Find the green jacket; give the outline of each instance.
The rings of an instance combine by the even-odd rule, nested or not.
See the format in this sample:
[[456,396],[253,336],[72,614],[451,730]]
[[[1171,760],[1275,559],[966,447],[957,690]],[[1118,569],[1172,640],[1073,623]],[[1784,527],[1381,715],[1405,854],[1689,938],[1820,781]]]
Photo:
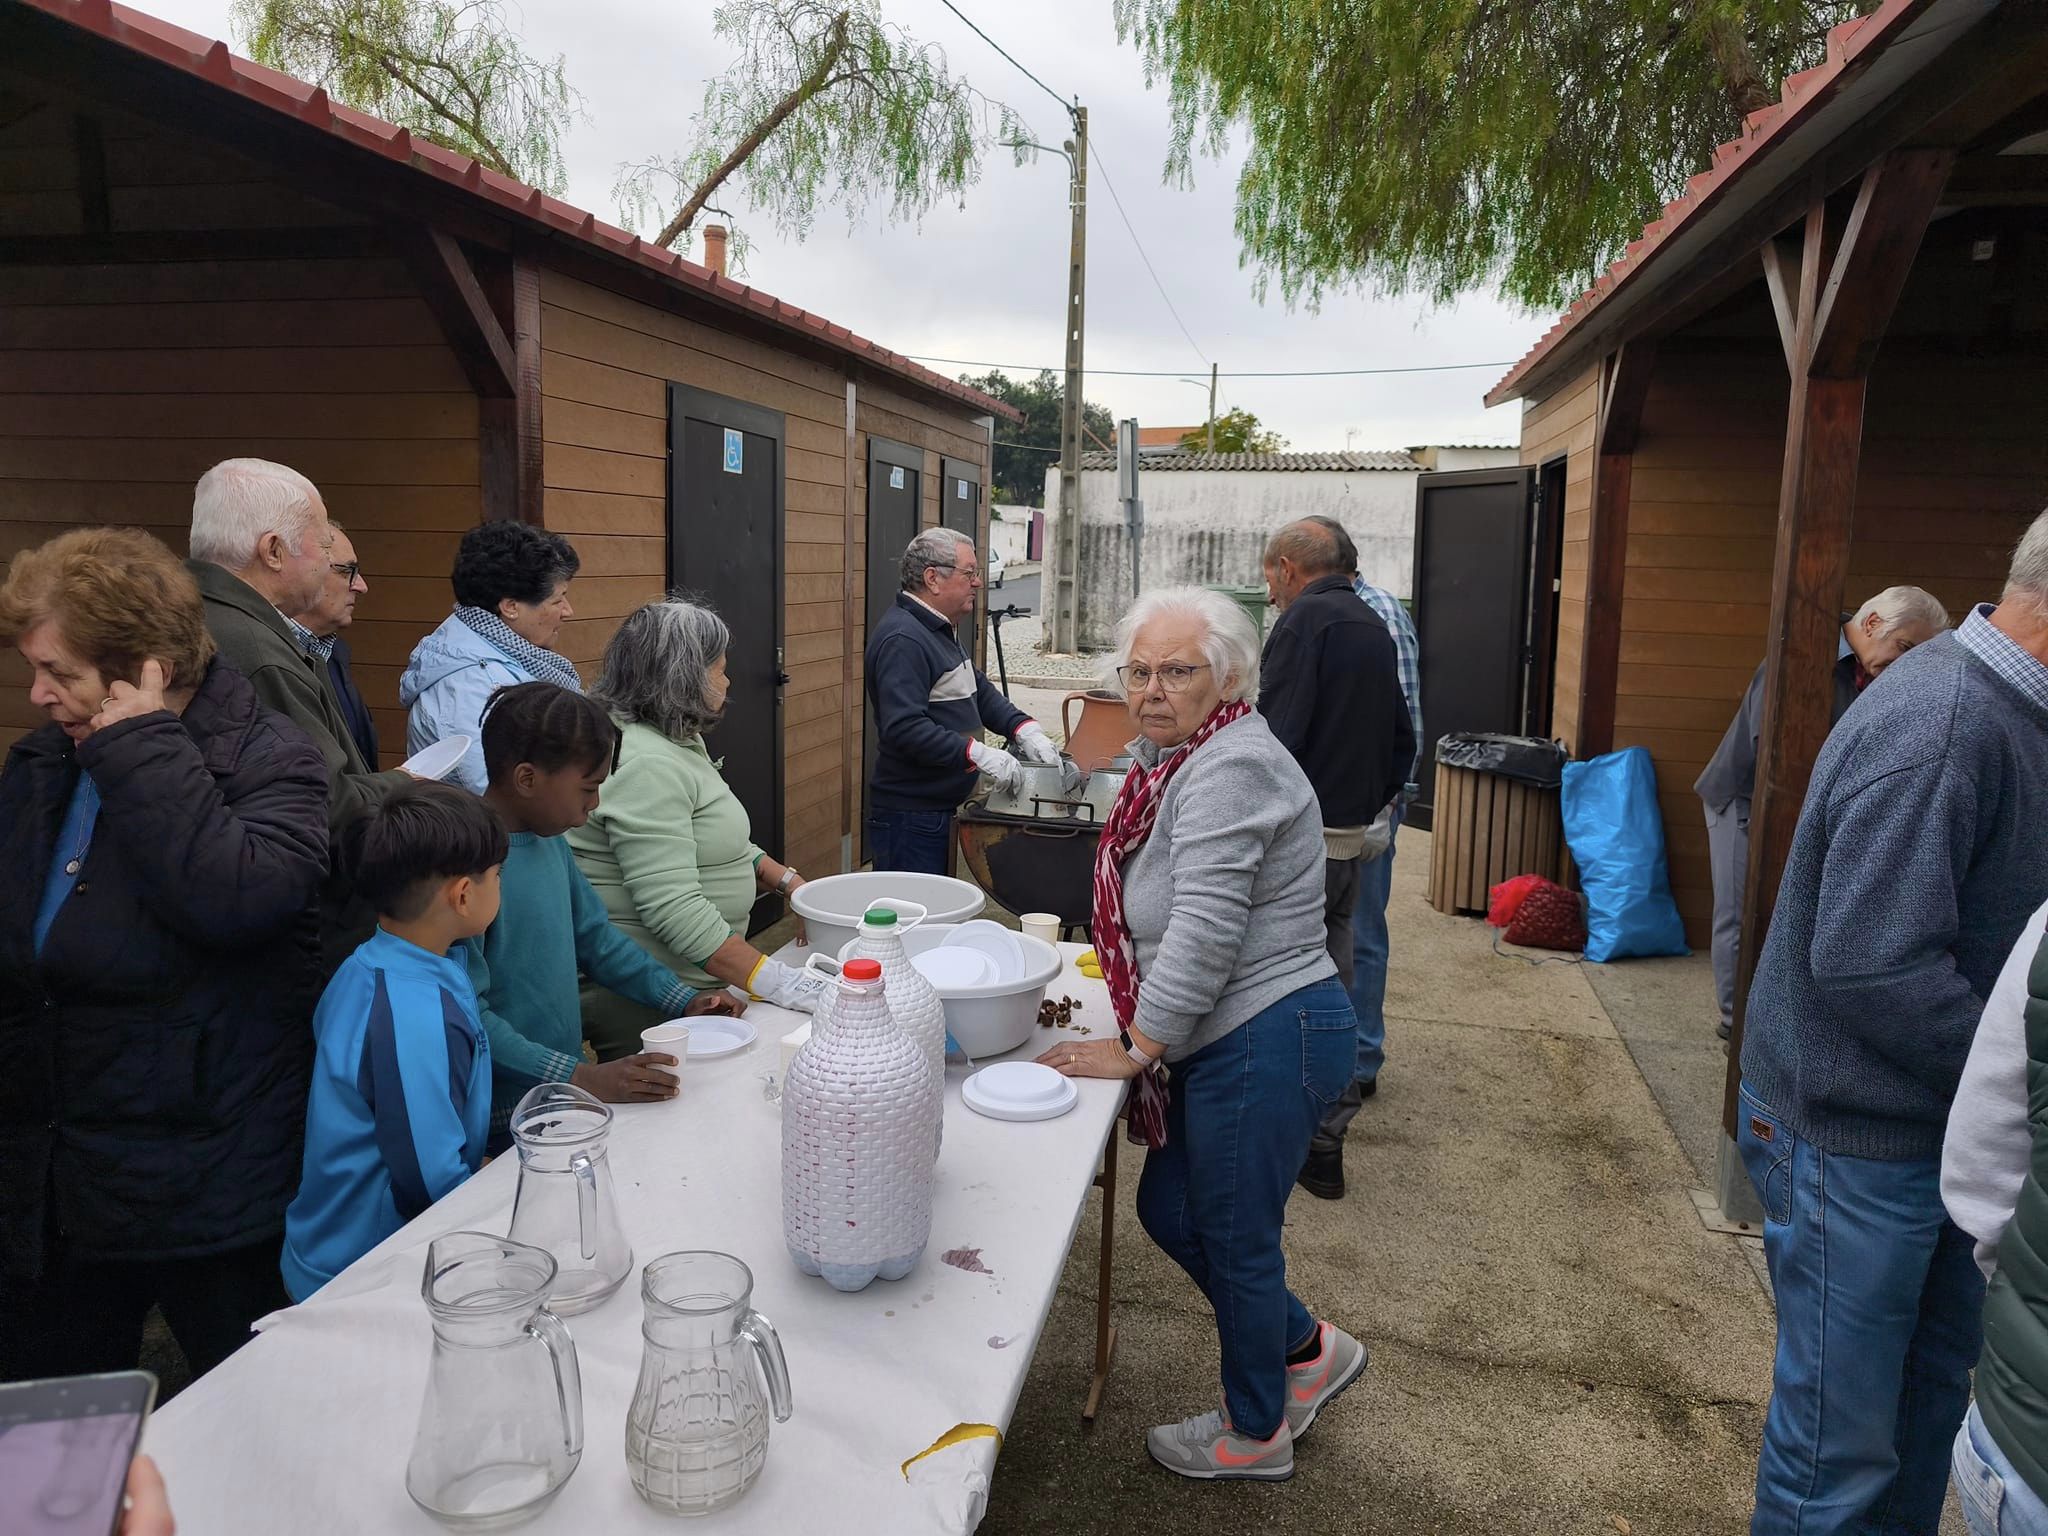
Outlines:
[[234,574],[211,562],[187,561],[204,600],[205,621],[223,659],[249,679],[263,705],[286,716],[312,740],[322,755],[329,781],[330,874],[322,890],[322,940],[329,975],[375,928],[375,914],[354,895],[352,880],[345,876],[345,828],[374,809],[407,775],[396,769],[380,773],[363,760],[327,679],[325,666],[302,650],[276,607]]
[[2010,1221],[1997,1244],[1997,1268],[1987,1292],[1983,1312],[1983,1348],[1975,1376],[1976,1399],[1988,1430],[2033,1490],[2048,1490],[2048,942],[2043,943],[2030,968],[2025,1013],[2027,1112],[2031,1135],[2030,1164]]
[[[725,986],[703,969],[703,961],[732,936],[745,933],[749,910],[759,897],[755,869],[764,852],[751,841],[747,815],[698,736],[678,743],[646,724],[625,723],[617,767],[602,787],[599,804],[585,825],[567,834],[577,864],[602,900],[613,923],[694,988]],[[602,1060],[639,1050],[638,1031],[656,1020],[614,994],[585,989],[585,1029]]]

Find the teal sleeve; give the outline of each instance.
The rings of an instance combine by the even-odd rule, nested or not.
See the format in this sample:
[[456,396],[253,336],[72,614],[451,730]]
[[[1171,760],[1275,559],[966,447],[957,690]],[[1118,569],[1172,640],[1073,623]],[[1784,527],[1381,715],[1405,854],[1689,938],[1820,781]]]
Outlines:
[[529,1039],[496,1008],[490,991],[491,973],[482,938],[463,940],[466,965],[478,1000],[479,1012],[490,1046],[494,1073],[535,1082],[567,1081],[581,1062]]
[[563,859],[570,885],[572,918],[578,965],[592,981],[624,997],[672,1017],[679,1016],[696,992],[612,923],[600,897],[571,859],[564,844]]

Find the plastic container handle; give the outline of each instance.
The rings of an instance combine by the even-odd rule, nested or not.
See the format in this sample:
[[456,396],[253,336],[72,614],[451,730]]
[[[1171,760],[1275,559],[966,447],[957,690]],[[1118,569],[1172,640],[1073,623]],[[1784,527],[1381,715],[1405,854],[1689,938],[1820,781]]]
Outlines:
[[598,1223],[598,1198],[593,1161],[586,1152],[578,1152],[570,1160],[570,1170],[576,1181],[579,1225],[579,1245],[584,1260],[593,1260],[597,1253],[595,1233]]
[[777,1333],[772,1324],[759,1312],[749,1309],[743,1314],[738,1331],[752,1346],[759,1360],[769,1391],[774,1416],[777,1422],[787,1422],[793,1413],[791,1390],[784,1353]]
[[550,1354],[558,1396],[558,1408],[562,1422],[565,1451],[572,1464],[581,1454],[583,1434],[580,1370],[573,1340],[565,1324],[549,1310],[542,1308],[536,1312],[526,1331],[544,1345]]
[[801,973],[815,972],[835,979],[840,974],[841,962],[821,951],[809,956],[800,969]]
[[899,931],[907,930],[926,920],[929,914],[929,907],[899,898],[878,897],[867,904],[867,908],[883,907],[896,913],[900,919],[908,916],[908,921],[900,923]]

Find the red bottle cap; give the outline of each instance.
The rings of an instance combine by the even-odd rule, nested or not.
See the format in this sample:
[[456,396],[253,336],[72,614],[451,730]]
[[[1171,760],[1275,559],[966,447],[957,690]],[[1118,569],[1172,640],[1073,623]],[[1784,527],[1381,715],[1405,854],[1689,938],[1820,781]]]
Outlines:
[[879,962],[869,958],[862,958],[848,961],[843,968],[842,974],[846,980],[854,982],[870,982],[880,980],[882,972]]

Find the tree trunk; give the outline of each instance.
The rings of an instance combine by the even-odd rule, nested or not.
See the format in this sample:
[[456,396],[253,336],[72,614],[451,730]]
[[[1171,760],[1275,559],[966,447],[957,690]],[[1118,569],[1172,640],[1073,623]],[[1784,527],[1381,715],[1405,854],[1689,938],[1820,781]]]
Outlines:
[[694,191],[656,238],[656,245],[670,248],[689,228],[712,194],[801,106],[819,92],[832,73],[847,46],[851,12],[841,10],[835,18],[827,44],[810,73],[757,124]]
[[1709,18],[1704,35],[1717,67],[1723,91],[1735,111],[1738,121],[1772,104],[1775,99],[1769,84],[1760,77],[1749,42],[1738,17],[1723,14]]

